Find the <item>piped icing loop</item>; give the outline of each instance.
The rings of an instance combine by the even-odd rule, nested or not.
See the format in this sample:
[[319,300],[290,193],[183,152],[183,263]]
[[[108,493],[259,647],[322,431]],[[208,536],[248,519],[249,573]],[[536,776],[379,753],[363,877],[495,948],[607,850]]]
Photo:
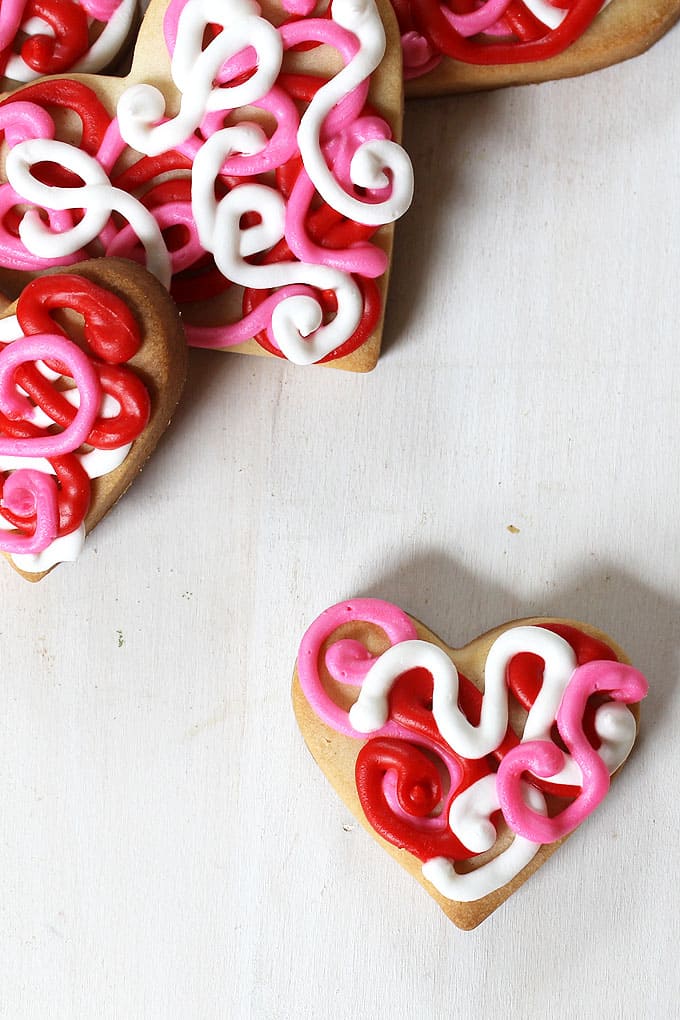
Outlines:
[[332,19],[344,29],[356,32],[361,41],[360,49],[346,66],[332,79],[320,88],[301,119],[298,135],[298,142],[304,165],[319,194],[334,208],[357,222],[375,226],[396,220],[407,210],[412,200],[413,183],[409,158],[401,147],[388,139],[374,139],[363,143],[356,151],[350,169],[352,183],[357,188],[380,190],[391,186],[390,197],[378,203],[368,203],[346,192],[340,185],[325,161],[320,147],[324,122],[336,105],[371,75],[382,59],[385,48],[384,28],[372,0],[333,0]]
[[87,49],[89,44],[89,29],[86,11],[72,0],[28,0],[24,14],[30,18],[42,19],[49,31],[42,34],[37,34],[27,37],[21,48],[21,56],[30,69],[40,75],[63,72],[74,66]]
[[[591,662],[578,667],[572,675],[560,703],[556,718],[558,732],[569,754],[582,773],[582,790],[575,800],[554,817],[536,816],[524,802],[521,789],[521,778],[524,773],[553,780],[563,770],[567,755],[550,740],[539,736],[532,739],[525,734],[522,743],[508,753],[500,763],[497,779],[499,801],[505,817],[513,831],[535,842],[543,843],[552,842],[570,833],[587,817],[602,800],[608,791],[610,772],[618,768],[631,749],[635,735],[634,719],[624,705],[638,702],[647,694],[647,682],[640,672],[629,665],[617,662]],[[603,692],[615,701],[616,705],[602,705],[599,711],[609,708],[606,725],[600,724],[600,733],[604,735],[611,753],[607,763],[602,747],[596,752],[585,736],[582,722],[589,696]]]
[[[179,14],[177,33],[181,45],[175,45],[171,65],[172,78],[182,96],[180,110],[175,118],[161,122],[165,113],[165,96],[152,85],[141,84],[128,88],[119,100],[117,113],[122,138],[132,147],[148,155],[156,155],[179,146],[196,130],[207,113],[232,110],[259,100],[270,91],[280,71],[283,48],[281,37],[274,26],[259,16],[259,6],[251,0],[231,0],[227,5],[211,0],[188,0]],[[214,85],[220,68],[232,57],[251,47],[255,52],[253,62],[256,71],[244,83]],[[210,23],[218,23],[223,30],[203,48],[205,32]]]
[[34,554],[43,551],[57,536],[59,524],[59,516],[57,487],[52,477],[40,471],[31,468],[14,471],[3,483],[0,507],[16,518],[34,517],[32,535],[15,532],[0,535],[1,549],[11,554]]
[[[336,731],[348,736],[362,736],[351,724],[348,713],[336,703],[327,691],[322,680],[320,658],[325,644],[342,625],[358,621],[370,624],[380,629],[391,646],[416,637],[417,632],[409,617],[397,607],[377,600],[367,599],[356,599],[325,610],[309,628],[303,637],[298,654],[298,672],[303,693],[318,717]],[[340,683],[360,684],[376,658],[358,641],[339,640],[330,644],[325,653],[325,664],[334,679]]]
[[[312,710],[325,724],[345,736],[365,741],[356,758],[356,790],[365,816],[376,831],[395,846],[405,848],[423,862],[423,874],[443,896],[466,902],[481,898],[509,881],[531,861],[543,844],[559,840],[578,826],[606,795],[610,776],[627,759],[636,735],[636,720],[628,706],[644,698],[648,685],[640,672],[618,661],[609,646],[572,626],[556,624],[511,626],[499,632],[485,654],[483,691],[460,673],[442,646],[420,638],[411,620],[394,605],[367,599],[342,603],[321,615],[302,640],[297,668],[301,689]],[[486,853],[491,855],[473,869],[457,870],[453,863]],[[524,713],[522,729],[516,732],[517,707],[516,691]],[[501,844],[501,819],[514,838]],[[375,629],[384,636],[376,646]],[[342,684],[342,696],[332,683]],[[545,798],[557,793],[558,802]]]
[[430,745],[419,745],[405,729],[401,739],[380,737],[367,742],[358,754],[356,766],[356,782],[361,802],[367,806],[367,817],[375,829],[391,842],[427,859],[436,856],[444,856],[456,860],[468,858],[470,854],[448,827],[447,812],[448,802],[460,782],[460,771],[453,757],[444,758],[445,751],[437,756]]
[[[392,138],[390,126],[367,106],[371,75],[381,62],[385,46],[384,29],[373,0],[337,0],[323,16],[315,16],[307,0],[291,0],[290,17],[278,26],[263,16],[255,0],[172,0],[163,21],[176,99],[168,116],[166,101],[171,95],[144,81],[123,90],[113,121],[93,92],[81,83],[61,79],[48,89],[41,83],[22,92],[20,103],[0,105],[0,122],[9,150],[6,160],[7,183],[0,188],[0,264],[33,270],[105,253],[144,262],[182,304],[189,344],[225,348],[254,338],[265,350],[300,364],[330,361],[353,352],[370,337],[380,321],[380,293],[372,282],[385,274],[389,260],[377,231],[403,213],[411,200],[413,181],[409,159]],[[288,69],[286,53],[322,45],[338,53],[340,70],[326,78]],[[62,112],[71,109],[82,119],[80,145],[61,137]]]
[[[21,111],[23,123],[27,121],[27,105],[33,108],[33,116],[38,117],[42,126],[38,132],[25,132],[20,140],[28,140],[39,137],[56,138],[56,123],[49,110],[53,110],[58,114],[75,115],[79,123],[79,148],[90,155],[97,155],[109,130],[118,130],[111,127],[111,119],[105,107],[94,91],[83,82],[68,78],[61,78],[56,81],[38,81],[7,97],[0,105],[1,126],[10,145],[15,143],[6,132],[12,127],[12,121],[18,119]],[[51,121],[51,127],[45,131],[46,117]]]
[[[142,339],[139,324],[121,298],[82,276],[67,274],[41,277],[27,286],[17,304],[17,314],[0,320],[0,468],[2,491],[0,510],[0,549],[13,557],[15,564],[29,573],[40,573],[61,560],[76,558],[85,537],[85,519],[91,500],[91,481],[118,468],[150,419],[151,405],[147,387],[126,362],[138,352]],[[53,319],[51,312],[71,309],[83,316],[83,349],[66,335],[68,328]]]
[[[396,681],[390,695],[390,738],[377,737],[368,741],[359,751],[356,764],[356,783],[360,801],[370,823],[382,836],[395,845],[406,848],[423,861],[442,854],[457,860],[469,859],[473,851],[455,832],[449,823],[450,811],[462,792],[489,774],[492,765],[485,759],[472,760],[460,755],[442,739],[432,713],[433,680],[431,674],[422,667],[404,672]],[[460,677],[459,699],[472,717],[479,720],[479,705],[476,689],[465,677]],[[328,648],[326,662],[330,669],[336,644]],[[401,783],[410,791],[408,795],[399,792]]]
[[22,292],[17,304],[17,317],[24,334],[43,332],[64,332],[50,313],[55,310],[71,309],[83,317],[85,337],[89,348],[100,359],[111,364],[119,364],[132,358],[139,351],[141,340],[139,326],[127,304],[115,294],[75,274],[60,274],[55,277],[43,277],[31,281]]
[[[437,856],[429,859],[423,863],[422,874],[443,897],[461,902],[472,902],[492,893],[508,883],[526,867],[535,857],[541,846],[517,834],[507,847],[473,870],[465,872],[456,871],[453,860],[447,857]],[[468,823],[465,830],[470,831],[473,825],[485,827],[493,831],[493,838],[495,843],[495,828],[491,819],[499,807],[497,800],[494,776],[490,776],[470,788],[468,797],[460,798],[466,806],[473,805],[472,825]],[[537,814],[548,811],[545,799],[540,791],[527,784],[525,798]]]

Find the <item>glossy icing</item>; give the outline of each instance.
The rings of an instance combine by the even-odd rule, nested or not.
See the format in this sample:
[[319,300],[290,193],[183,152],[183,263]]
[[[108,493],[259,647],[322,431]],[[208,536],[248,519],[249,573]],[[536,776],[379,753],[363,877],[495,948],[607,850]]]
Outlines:
[[[356,792],[367,820],[383,838],[421,859],[424,875],[444,897],[470,903],[505,885],[531,861],[542,845],[562,838],[579,825],[606,795],[610,778],[630,753],[636,734],[636,719],[628,706],[644,698],[648,685],[639,670],[619,661],[607,645],[574,627],[560,624],[510,626],[497,634],[485,654],[483,692],[460,673],[449,655],[438,645],[420,638],[411,619],[395,606],[378,600],[358,599],[332,607],[314,622],[302,640],[297,665],[300,689],[316,716],[329,728],[358,742],[355,771]],[[338,628],[371,625],[388,645],[377,656],[361,641]],[[349,708],[335,702],[339,692],[329,680],[354,690]],[[487,858],[471,870],[457,870],[455,861],[469,861],[486,852]],[[518,702],[526,712],[521,731],[512,728]],[[508,845],[502,844],[501,816],[513,837]]]
[[4,0],[0,6],[0,75],[12,82],[27,83],[41,76],[66,72],[93,72],[103,70],[115,60],[128,38],[136,16],[136,0]]
[[[0,265],[32,270],[96,254],[114,254],[144,262],[183,307],[190,345],[227,348],[254,337],[265,350],[303,365],[343,357],[365,342],[380,318],[380,297],[373,281],[385,274],[389,260],[374,235],[408,209],[414,187],[410,162],[385,121],[367,106],[370,79],[385,52],[385,32],[373,0],[335,0],[328,18],[294,14],[280,25],[266,19],[252,0],[173,0],[165,13],[164,28],[172,81],[162,90],[142,80],[123,90],[114,118],[87,84],[63,79],[19,93],[0,106],[0,124],[7,144],[6,183],[0,187]],[[286,55],[307,47],[336,51],[341,61],[337,73],[324,76],[289,71]],[[79,147],[60,137],[60,112],[74,110],[84,125]],[[233,308],[228,321],[220,310],[213,324],[192,320],[192,307],[223,300]],[[244,108],[261,110],[264,121],[239,113]],[[166,113],[170,95],[174,112]]]
[[[125,363],[140,350],[141,330],[129,308],[120,298],[87,279],[70,273],[38,278],[26,287],[17,304],[16,315],[0,319],[0,549],[13,557],[15,564],[27,573],[38,573],[65,559],[76,558],[84,540],[84,523],[91,499],[91,481],[120,467],[150,417],[150,398],[144,383]],[[85,344],[84,350],[67,336],[52,314],[59,309],[71,309],[83,317]]]
[[435,68],[444,56],[467,63],[485,65],[512,64],[546,60],[561,53],[580,37],[605,5],[602,0],[577,0],[557,7],[547,0],[486,0],[479,4],[461,0],[446,4],[439,0],[392,0],[401,31],[405,78],[410,79],[422,76]]

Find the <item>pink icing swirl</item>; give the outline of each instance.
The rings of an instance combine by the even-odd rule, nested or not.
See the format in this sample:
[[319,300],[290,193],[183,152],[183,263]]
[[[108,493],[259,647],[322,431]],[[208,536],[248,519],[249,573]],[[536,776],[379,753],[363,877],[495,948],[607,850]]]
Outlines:
[[0,352],[0,409],[8,418],[16,420],[31,420],[34,408],[29,399],[18,391],[14,379],[15,372],[22,364],[43,360],[59,364],[62,374],[70,375],[75,381],[79,394],[79,404],[75,417],[69,426],[58,434],[26,438],[0,437],[0,455],[27,457],[57,457],[74,451],[87,440],[97,416],[101,400],[101,388],[97,373],[87,356],[75,343],[55,334],[37,334],[14,341]]
[[13,41],[20,26],[23,16],[26,0],[4,0],[0,7],[0,50],[5,50]]
[[[409,617],[394,605],[379,600],[360,598],[338,604],[322,613],[304,635],[298,655],[297,666],[301,688],[307,700],[319,718],[338,732],[348,736],[363,738],[349,723],[348,713],[331,698],[324,687],[319,672],[319,660],[323,644],[342,624],[358,621],[372,623],[383,630],[391,645],[415,638],[417,633]],[[340,640],[331,645],[326,655],[327,668],[336,681],[356,685],[361,683],[373,660],[367,649],[357,641]],[[396,724],[389,723],[379,731],[383,735],[396,735]]]
[[583,731],[583,718],[588,698],[595,693],[605,693],[615,701],[625,704],[636,703],[647,695],[648,684],[644,676],[631,666],[619,662],[593,661],[580,666],[575,670],[563,695],[557,715],[558,730],[569,752],[580,768],[583,778],[581,792],[575,800],[554,817],[545,817],[535,812],[525,803],[520,785],[523,772],[545,779],[553,777],[564,767],[564,753],[551,741],[526,741],[508,752],[500,763],[497,776],[497,790],[505,819],[514,832],[536,843],[550,843],[571,833],[601,802],[609,789],[610,775],[605,763],[589,742]]

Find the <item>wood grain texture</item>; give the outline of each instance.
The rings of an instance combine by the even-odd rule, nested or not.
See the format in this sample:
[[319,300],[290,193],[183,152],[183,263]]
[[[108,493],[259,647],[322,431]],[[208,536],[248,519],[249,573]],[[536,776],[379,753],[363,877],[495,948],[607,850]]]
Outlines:
[[[588,77],[532,88],[409,104],[404,135],[417,169],[417,202],[397,230],[384,355],[374,373],[360,376],[196,351],[182,404],[163,443],[118,508],[100,523],[77,566],[62,566],[37,586],[2,570],[3,701],[0,716],[0,953],[0,1015],[15,1020],[320,1020],[453,1020],[501,1015],[512,1020],[657,1020],[678,1012],[680,887],[675,879],[680,675],[678,491],[680,152],[680,35],[672,32],[644,57]],[[290,668],[306,625],[325,607],[356,593],[384,598],[403,606],[455,645],[507,619],[544,614],[590,620],[621,643],[651,682],[638,749],[605,804],[523,888],[473,933],[459,933],[402,868],[386,868],[371,839],[341,807],[305,748],[289,705]]]

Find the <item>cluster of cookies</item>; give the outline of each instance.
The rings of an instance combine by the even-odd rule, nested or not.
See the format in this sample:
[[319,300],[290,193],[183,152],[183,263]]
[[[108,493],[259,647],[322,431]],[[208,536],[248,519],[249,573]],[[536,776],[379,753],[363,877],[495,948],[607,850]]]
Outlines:
[[[362,372],[378,362],[395,221],[409,208],[413,190],[412,166],[400,142],[403,94],[430,95],[575,75],[633,55],[656,40],[680,14],[679,0],[659,0],[643,9],[638,0],[581,0],[452,0],[378,0],[280,0],[152,0],[140,26],[128,75],[103,75],[125,59],[138,22],[135,0],[4,0],[0,6],[0,49],[6,94],[0,103],[0,287],[8,296],[0,323],[0,549],[23,576],[36,581],[59,562],[76,558],[86,535],[126,489],[156,444],[181,397],[188,346],[236,351]],[[312,751],[352,808],[465,928],[475,925],[524,880],[597,804],[633,745],[644,682],[609,640],[582,625],[543,620],[505,627],[454,653],[397,608],[360,600],[325,613],[303,641],[295,684],[296,711]]]

